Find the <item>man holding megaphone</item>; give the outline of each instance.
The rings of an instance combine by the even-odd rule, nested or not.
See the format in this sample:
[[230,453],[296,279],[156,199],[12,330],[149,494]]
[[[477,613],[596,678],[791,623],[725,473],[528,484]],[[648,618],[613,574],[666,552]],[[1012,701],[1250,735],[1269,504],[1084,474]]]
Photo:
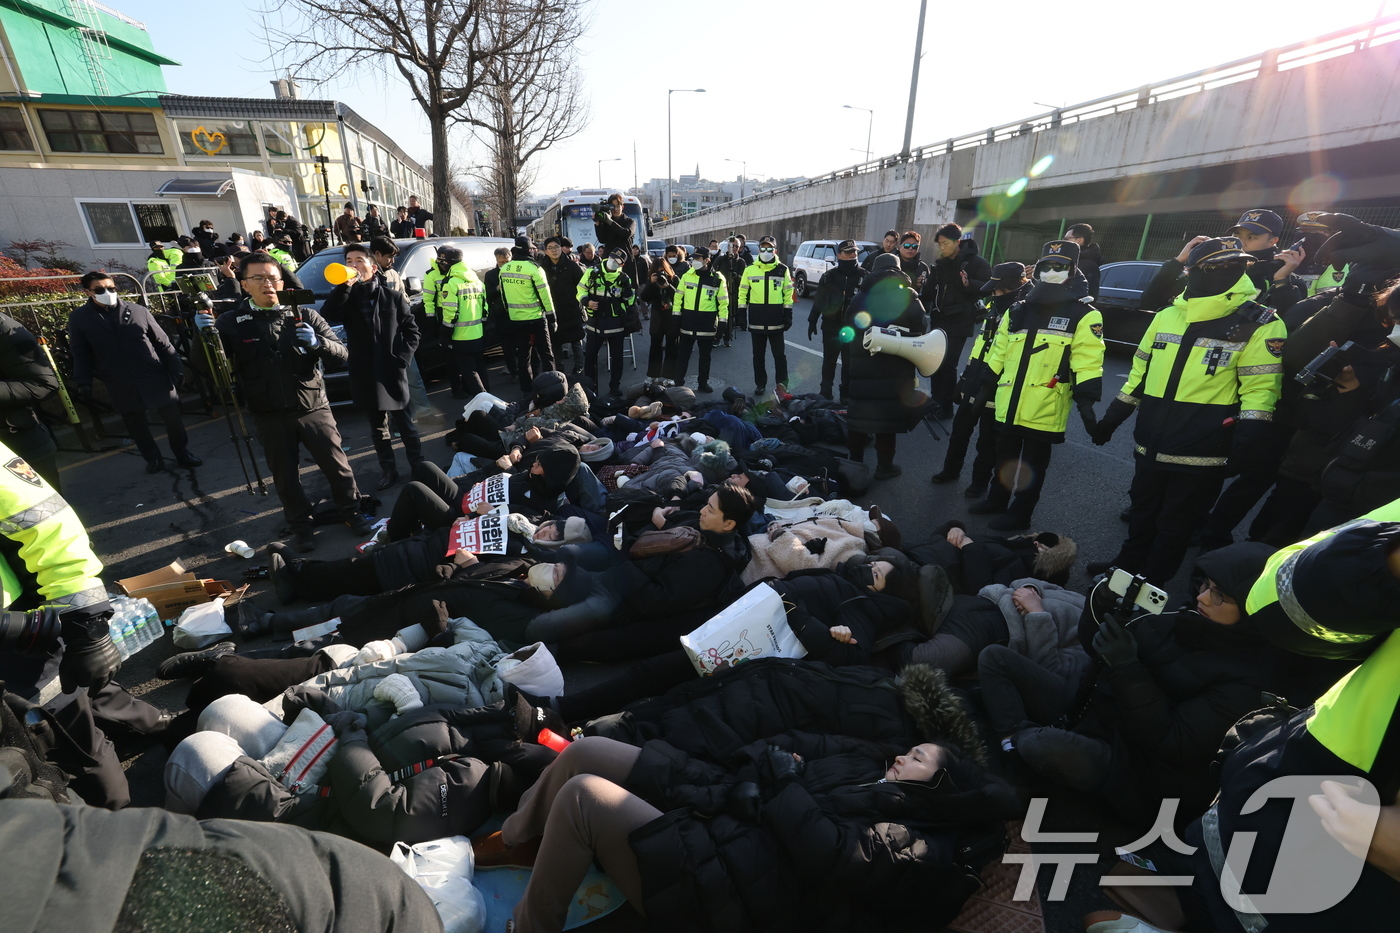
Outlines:
[[336,286],[322,308],[328,321],[344,325],[348,350],[347,364],[352,400],[367,418],[381,471],[377,489],[387,489],[399,480],[389,422],[401,437],[410,468],[422,460],[421,440],[408,411],[410,403],[407,369],[420,340],[417,324],[405,295],[389,287],[380,273],[369,244],[357,243],[344,246],[344,264],[328,263],[324,277]]
[[894,254],[878,256],[846,310],[846,327],[855,333],[849,352],[848,416],[848,449],[851,459],[862,461],[873,434],[878,459],[874,479],[883,480],[900,476],[903,470],[894,463],[897,434],[909,432],[919,421],[927,397],[919,389],[912,355],[937,368],[925,346],[914,347],[909,339],[924,335],[926,318],[922,304]]

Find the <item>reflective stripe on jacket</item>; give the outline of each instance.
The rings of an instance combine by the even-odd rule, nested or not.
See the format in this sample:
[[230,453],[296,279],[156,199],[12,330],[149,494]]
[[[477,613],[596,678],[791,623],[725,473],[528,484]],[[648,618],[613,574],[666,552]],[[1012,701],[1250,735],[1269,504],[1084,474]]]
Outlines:
[[702,278],[694,268],[684,274],[677,284],[677,292],[673,310],[679,312],[681,335],[696,337],[712,337],[716,334],[718,321],[728,322],[729,306],[727,285],[723,276],[707,270]]
[[500,267],[500,285],[510,320],[515,321],[535,320],[554,313],[552,298],[543,270],[534,262],[528,259],[515,258]]
[[748,308],[748,326],[751,331],[785,330],[794,298],[790,272],[785,265],[777,261],[767,263],[757,260],[744,268],[740,274],[737,304],[739,308]]
[[451,328],[450,340],[457,341],[475,340],[483,337],[486,308],[484,285],[472,270],[467,267],[464,262],[458,262],[451,267],[447,276],[436,283],[439,290],[438,305],[443,327]]
[[[594,266],[586,271],[577,288],[577,296],[586,317],[585,329],[594,333],[607,335],[625,332],[625,314],[635,303],[635,293],[630,279],[624,271],[609,272]],[[598,303],[597,310],[590,310],[587,306],[591,300]]]
[[1239,282],[1224,294],[1188,299],[1181,296],[1154,316],[1134,355],[1133,367],[1117,399],[1139,407],[1134,435],[1137,455],[1167,467],[1210,468],[1224,466],[1232,447],[1235,420],[1271,421],[1281,391],[1286,328],[1276,315],[1252,301],[1259,291],[1246,275]]
[[[1081,301],[1067,300],[1057,304],[1014,306],[1002,316],[984,361],[998,379],[995,399],[997,420],[1002,424],[1062,435],[1067,425],[1075,387],[1102,377],[1105,346],[1102,337],[1102,316],[1095,308]],[[1020,310],[1023,325],[1013,331],[1010,323]]]

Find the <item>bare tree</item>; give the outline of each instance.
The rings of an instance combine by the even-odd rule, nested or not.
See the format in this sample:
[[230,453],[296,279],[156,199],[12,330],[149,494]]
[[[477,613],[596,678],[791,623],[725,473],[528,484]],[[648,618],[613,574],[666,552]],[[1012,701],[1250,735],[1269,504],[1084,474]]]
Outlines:
[[581,0],[381,0],[376,4],[356,0],[269,0],[262,12],[265,37],[278,65],[322,82],[368,67],[387,72],[391,66],[407,82],[430,124],[433,174],[433,207],[443,228],[450,224],[450,166],[448,150],[448,122],[494,79],[493,74],[507,63],[530,61],[554,54],[548,39],[556,34],[555,21],[576,19]]
[[[532,185],[535,173],[527,168],[535,156],[580,132],[588,120],[588,105],[576,79],[577,62],[576,45],[586,26],[578,8],[563,9],[549,22],[547,33],[537,38],[552,54],[529,57],[500,57],[489,64],[483,91],[452,116],[455,121],[469,125],[489,154],[489,169],[480,180],[488,191],[502,230],[514,223],[521,193]],[[520,13],[503,2],[497,10],[498,31],[509,32],[514,30],[506,21]]]

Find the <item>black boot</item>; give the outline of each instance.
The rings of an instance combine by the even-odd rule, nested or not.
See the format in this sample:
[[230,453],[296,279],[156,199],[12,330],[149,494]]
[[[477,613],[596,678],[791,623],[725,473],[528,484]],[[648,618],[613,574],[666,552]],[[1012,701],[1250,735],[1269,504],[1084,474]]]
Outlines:
[[246,640],[272,632],[271,622],[272,614],[264,611],[253,598],[246,596],[238,604],[235,626],[237,633],[241,639]]
[[278,543],[269,544],[269,577],[279,602],[285,606],[298,599],[296,577],[301,561],[290,557],[285,545]]
[[206,649],[181,653],[166,659],[158,666],[158,675],[163,679],[169,680],[198,678],[211,670],[218,658],[236,653],[236,646],[233,642],[225,641]]

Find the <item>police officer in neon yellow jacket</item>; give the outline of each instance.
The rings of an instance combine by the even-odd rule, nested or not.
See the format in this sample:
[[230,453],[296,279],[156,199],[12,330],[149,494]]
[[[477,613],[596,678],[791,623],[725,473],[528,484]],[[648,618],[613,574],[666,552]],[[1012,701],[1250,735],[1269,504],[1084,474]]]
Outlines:
[[539,362],[539,373],[555,370],[555,360],[552,345],[552,335],[555,312],[551,293],[544,272],[534,260],[534,248],[529,236],[516,237],[510,260],[499,268],[500,291],[505,304],[513,338],[517,363],[516,370],[522,392],[530,394],[535,373],[531,368],[532,352]]
[[[1207,813],[1185,830],[1182,841],[1197,848],[1188,863],[1158,870],[1193,873],[1197,879],[1182,901],[1188,916],[1208,917],[1217,930],[1284,930],[1302,933],[1390,928],[1400,895],[1400,635],[1400,500],[1272,554],[1244,607],[1255,624],[1275,645],[1316,658],[1347,659],[1342,669],[1366,658],[1311,704],[1297,711],[1281,706],[1236,728],[1242,741],[1222,754],[1219,795]],[[1250,902],[1232,909],[1221,895],[1224,859],[1243,850],[1242,833],[1254,843],[1249,861],[1230,858],[1231,873],[1241,877]],[[1294,798],[1291,806],[1276,799],[1260,807],[1258,792],[1270,784],[1273,797]]]
[[150,245],[152,251],[147,261],[148,271],[152,273],[152,279],[161,289],[170,289],[176,281],[176,270],[183,258],[183,251],[176,247],[165,248],[159,241],[153,241]]
[[[109,604],[100,574],[103,569],[74,510],[22,459],[0,444],[0,661],[0,677],[7,691],[47,707],[87,754],[82,763],[56,762],[76,777],[72,787],[89,803],[116,809],[130,801],[120,762],[95,720],[135,732],[147,732],[164,723],[160,710],[132,698],[110,681],[122,662],[108,632]],[[103,706],[119,710],[104,718]]]
[[435,286],[437,312],[441,315],[442,339],[451,348],[462,387],[460,394],[468,398],[488,390],[488,379],[484,353],[484,327],[486,315],[486,299],[483,283],[462,259],[462,251],[454,247],[439,249],[439,264],[448,264],[446,275],[441,275]]
[[729,312],[728,290],[725,278],[710,268],[711,257],[706,247],[696,247],[690,258],[690,267],[677,283],[673,314],[680,318],[680,346],[676,368],[678,384],[684,384],[692,351],[696,344],[700,345],[698,391],[706,393],[714,391],[708,382],[712,350],[718,333],[727,331]]
[[1221,237],[1199,243],[1188,256],[1188,288],[1172,304],[1155,315],[1139,345],[1128,380],[1094,433],[1094,443],[1104,445],[1122,422],[1137,411],[1134,441],[1136,468],[1130,492],[1131,505],[1128,536],[1112,564],[1162,585],[1176,574],[1193,532],[1218,496],[1225,476],[1251,467],[1250,459],[1268,452],[1267,437],[1281,390],[1286,329],[1273,311],[1255,302],[1258,290],[1247,273],[1253,260],[1236,237]]
[[752,340],[755,396],[763,395],[766,385],[766,352],[771,345],[774,362],[776,384],[786,389],[788,373],[784,334],[793,324],[793,285],[788,267],[777,259],[775,238],[765,235],[760,241],[757,259],[739,273],[737,304],[742,316],[746,316]]
[[985,360],[989,377],[996,379],[997,469],[986,499],[969,507],[974,514],[1001,513],[988,524],[993,529],[1028,528],[1039,499],[1054,446],[1063,442],[1071,408],[1077,405],[1088,428],[1093,422],[1093,404],[1101,398],[1104,349],[1101,314],[1089,303],[1088,281],[1078,269],[1079,247],[1074,241],[1058,240],[1045,244],[1033,273],[1033,285],[1024,299],[1014,304],[1003,316]]

